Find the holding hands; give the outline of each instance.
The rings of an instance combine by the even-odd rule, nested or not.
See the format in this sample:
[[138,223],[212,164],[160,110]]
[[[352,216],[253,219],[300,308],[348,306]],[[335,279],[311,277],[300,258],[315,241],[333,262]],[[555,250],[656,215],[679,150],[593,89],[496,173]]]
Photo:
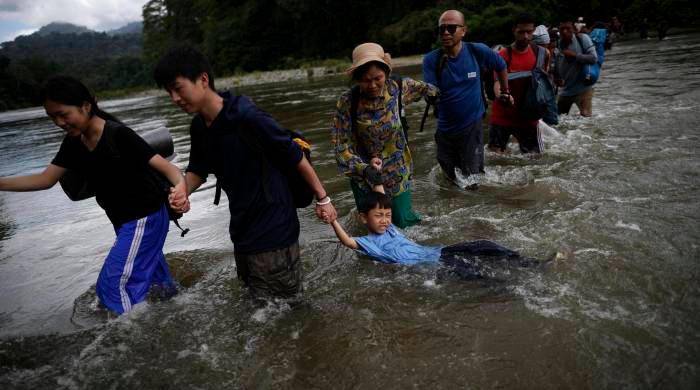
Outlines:
[[371,181],[372,185],[372,190],[376,192],[385,193],[381,178],[381,171],[383,162],[381,158],[377,157],[373,157],[370,161],[370,166],[369,164],[368,169],[372,170],[375,177],[375,181]]
[[381,158],[376,156],[371,159],[369,163],[364,170],[364,175],[365,179],[369,184],[373,186],[382,184],[382,180],[381,173],[382,162]]
[[175,186],[170,188],[170,193],[168,197],[168,200],[171,208],[177,212],[184,214],[190,210],[190,203],[187,194],[185,180],[183,179]]
[[326,197],[321,198],[316,202],[315,211],[316,214],[319,219],[326,223],[330,223],[334,221],[337,217],[337,212],[331,202],[331,198],[328,196],[324,196]]

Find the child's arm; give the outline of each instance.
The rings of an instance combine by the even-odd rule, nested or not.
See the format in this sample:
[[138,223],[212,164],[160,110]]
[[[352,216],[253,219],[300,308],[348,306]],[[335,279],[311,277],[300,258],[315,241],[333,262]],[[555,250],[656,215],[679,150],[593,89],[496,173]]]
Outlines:
[[360,247],[355,240],[347,234],[343,228],[340,224],[337,219],[336,219],[331,222],[331,224],[337,236],[343,245],[352,249],[357,249]]
[[[381,172],[382,165],[382,161],[381,158],[377,157],[373,157],[370,162],[370,164],[376,171]],[[378,183],[378,184],[373,185],[372,189],[374,192],[378,192],[383,194],[385,193],[384,188],[382,183]]]
[[50,188],[57,183],[66,171],[66,169],[50,163],[42,173],[24,176],[0,178],[0,190],[5,191],[31,191],[42,190]]

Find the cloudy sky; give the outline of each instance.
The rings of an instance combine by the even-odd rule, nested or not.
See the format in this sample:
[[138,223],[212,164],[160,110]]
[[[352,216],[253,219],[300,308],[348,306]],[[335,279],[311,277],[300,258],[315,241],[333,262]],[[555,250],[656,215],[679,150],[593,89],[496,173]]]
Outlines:
[[59,21],[82,25],[94,30],[101,31],[120,27],[130,22],[141,20],[142,7],[148,0],[0,0],[0,42],[9,41],[20,35],[30,34],[50,22]]

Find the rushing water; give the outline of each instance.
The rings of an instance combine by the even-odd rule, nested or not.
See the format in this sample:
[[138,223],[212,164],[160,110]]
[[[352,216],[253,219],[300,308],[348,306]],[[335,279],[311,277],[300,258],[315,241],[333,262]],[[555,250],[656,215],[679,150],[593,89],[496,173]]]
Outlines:
[[[165,248],[173,272],[184,288],[173,301],[141,304],[130,314],[109,320],[96,313],[93,284],[114,236],[109,222],[93,200],[73,203],[59,189],[30,193],[0,193],[0,388],[491,388],[697,388],[700,383],[699,184],[700,34],[687,34],[660,41],[620,43],[609,53],[595,96],[593,118],[565,117],[555,133],[546,138],[546,154],[537,160],[521,156],[515,147],[508,157],[488,155],[486,182],[478,192],[463,192],[445,182],[435,160],[434,120],[424,133],[416,133],[423,105],[408,106],[415,165],[414,207],[426,217],[422,224],[406,230],[408,236],[422,243],[449,243],[480,238],[493,239],[532,257],[546,258],[558,252],[556,263],[547,270],[494,268],[490,279],[474,282],[460,281],[433,268],[379,265],[338,245],[331,228],[315,220],[312,209],[300,210],[306,290],[302,304],[291,308],[284,303],[255,308],[236,279],[225,203],[213,207],[211,182],[192,196],[192,211],[180,221],[193,230],[183,239],[172,226]],[[344,225],[355,235],[362,234],[346,179],[338,176],[329,144],[329,129],[334,103],[348,83],[337,77],[240,88],[288,127],[304,129],[314,144],[314,165],[333,197]],[[52,159],[64,135],[37,108],[0,114],[0,176],[38,172]],[[139,132],[166,125],[175,137],[178,166],[187,165],[189,118],[162,96],[104,102],[103,106]]]

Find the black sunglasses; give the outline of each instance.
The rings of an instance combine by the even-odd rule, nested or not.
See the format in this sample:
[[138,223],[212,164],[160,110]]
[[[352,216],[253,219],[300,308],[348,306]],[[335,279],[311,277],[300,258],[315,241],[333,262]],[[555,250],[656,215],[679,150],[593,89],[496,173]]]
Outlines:
[[443,34],[446,30],[450,35],[454,35],[457,29],[457,28],[464,27],[463,25],[453,24],[443,24],[438,27],[438,30],[439,34]]

